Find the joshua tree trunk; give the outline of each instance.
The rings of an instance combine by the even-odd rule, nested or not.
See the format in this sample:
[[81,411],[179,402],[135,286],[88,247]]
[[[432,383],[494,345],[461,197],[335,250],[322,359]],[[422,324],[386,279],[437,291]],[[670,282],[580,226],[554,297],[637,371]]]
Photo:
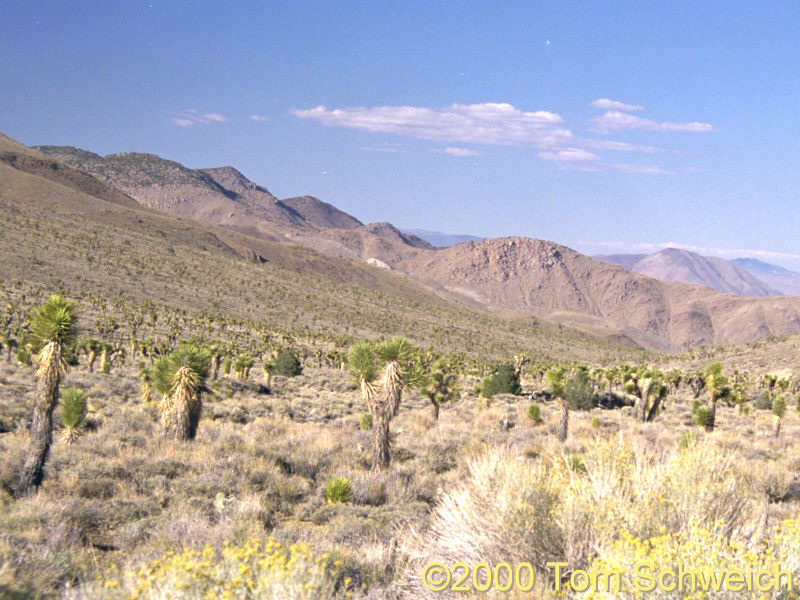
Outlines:
[[210,360],[210,368],[212,380],[217,380],[220,363],[219,355],[214,354]]
[[178,382],[172,394],[165,396],[159,408],[160,420],[166,436],[179,440],[189,440],[194,439],[202,408],[202,403],[199,392],[195,391],[187,383],[191,376],[189,367],[182,367],[176,377]]
[[652,378],[648,377],[642,381],[640,400],[637,415],[638,419],[643,422],[646,420],[648,412],[648,402],[650,391],[652,384]]
[[658,395],[654,400],[652,405],[647,413],[645,420],[648,422],[653,421],[658,411],[661,401],[661,395]]
[[96,358],[96,351],[92,350],[91,350],[87,356],[87,362],[90,373],[93,373],[93,368]]
[[432,400],[433,410],[433,415],[435,420],[438,420],[440,407],[438,403],[436,401]]
[[390,432],[391,406],[385,406],[374,414],[374,432],[372,462],[372,471],[378,472],[383,470],[389,465],[390,461],[389,444],[390,446]]
[[52,440],[52,414],[58,400],[60,382],[64,367],[61,356],[61,345],[56,342],[49,342],[41,353],[41,361],[37,374],[39,378],[37,385],[37,399],[34,407],[30,433],[30,440],[29,449],[20,472],[20,476],[17,488],[17,493],[22,494],[41,483],[43,476],[43,468]]
[[101,373],[105,373],[107,367],[106,366],[108,363],[108,351],[105,346],[101,352],[100,362],[101,361],[100,367]]
[[775,438],[778,438],[780,434],[781,422],[782,420],[780,416],[774,415],[773,418],[773,434]]
[[560,417],[557,435],[558,440],[563,443],[566,441],[568,433],[568,424],[569,414],[567,402],[564,398],[559,398]]
[[708,429],[709,432],[713,431],[715,427],[715,422],[716,406],[717,400],[715,396],[712,396],[710,402],[710,421]]
[[399,369],[399,365],[395,361],[391,361],[386,365],[385,380],[385,389],[386,399],[390,408],[392,416],[396,416],[399,411],[403,387],[401,374]]

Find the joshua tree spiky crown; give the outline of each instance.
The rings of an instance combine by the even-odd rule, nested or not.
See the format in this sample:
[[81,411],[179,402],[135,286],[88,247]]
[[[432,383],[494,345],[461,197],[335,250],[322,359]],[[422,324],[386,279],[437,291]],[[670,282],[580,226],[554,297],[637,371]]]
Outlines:
[[359,385],[363,399],[368,409],[372,413],[376,413],[379,408],[376,403],[376,392],[373,384],[378,375],[377,358],[372,344],[364,342],[354,345],[351,349],[348,355],[348,365],[351,377],[356,384]]
[[408,372],[409,363],[413,356],[413,348],[406,338],[396,337],[378,344],[376,348],[376,357],[385,363],[384,380],[384,392],[391,407],[392,415],[397,415]]
[[164,397],[158,409],[161,422],[167,435],[176,439],[185,440],[194,439],[202,408],[201,394],[206,389],[205,380],[209,373],[210,351],[194,346],[184,346],[172,354],[159,358],[154,365],[151,375],[154,389]]

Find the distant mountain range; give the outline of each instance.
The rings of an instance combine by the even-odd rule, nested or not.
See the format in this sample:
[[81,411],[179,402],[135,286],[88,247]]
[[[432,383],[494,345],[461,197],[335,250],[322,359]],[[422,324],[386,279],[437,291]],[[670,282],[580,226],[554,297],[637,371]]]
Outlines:
[[457,235],[421,229],[408,229],[403,232],[416,236],[425,240],[436,247],[448,247],[460,243],[470,241],[480,242],[483,238],[471,235]]
[[594,255],[595,259],[664,281],[680,282],[706,286],[719,291],[748,296],[800,295],[800,275],[784,268],[753,259],[742,258],[729,261],[716,257],[706,257],[690,251],[676,248],[668,248],[651,254],[630,254]]
[[[705,259],[689,252],[668,250],[648,256],[603,258],[603,263],[556,243],[526,238],[477,239],[437,248],[459,236],[433,237],[430,232],[402,232],[388,223],[363,224],[358,219],[316,198],[305,196],[279,200],[265,188],[249,180],[232,166],[195,170],[151,154],[122,153],[104,157],[70,147],[39,147],[39,153],[9,141],[0,145],[0,162],[13,170],[27,169],[37,177],[65,177],[81,181],[81,189],[95,189],[121,203],[137,202],[183,218],[188,229],[192,220],[213,228],[215,239],[256,262],[295,267],[300,257],[306,273],[318,268],[320,276],[345,280],[364,277],[363,262],[377,266],[375,279],[386,293],[434,293],[449,305],[455,302],[470,310],[486,311],[566,325],[595,337],[658,350],[757,340],[769,335],[800,334],[800,298],[768,297],[778,292],[741,266],[718,259]],[[694,285],[659,279],[687,277]],[[386,271],[386,279],[377,276],[377,270]],[[711,282],[725,292],[708,287]],[[396,282],[406,281],[401,291]]]

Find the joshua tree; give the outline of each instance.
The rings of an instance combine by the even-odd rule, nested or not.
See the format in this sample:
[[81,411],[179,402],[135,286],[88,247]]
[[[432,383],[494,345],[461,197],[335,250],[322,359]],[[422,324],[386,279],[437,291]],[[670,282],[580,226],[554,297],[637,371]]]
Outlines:
[[66,369],[63,352],[75,342],[77,320],[74,304],[57,295],[53,295],[32,314],[30,329],[30,340],[37,355],[37,396],[34,406],[30,434],[30,446],[22,466],[16,492],[21,494],[40,484],[43,476],[43,468],[52,440],[52,414],[58,399],[60,382]]
[[566,380],[566,370],[562,367],[555,367],[548,370],[545,375],[545,379],[548,386],[549,393],[558,400],[560,413],[559,425],[557,435],[558,440],[563,443],[567,440],[568,430],[569,411],[567,403],[565,386]]
[[141,385],[141,402],[147,404],[150,400],[150,395],[152,391],[152,371],[146,367],[143,361],[139,364],[139,377]]
[[775,438],[779,438],[782,419],[785,415],[787,403],[785,396],[780,395],[773,402],[772,410],[773,416],[773,434]]
[[390,448],[389,427],[390,421],[393,415],[391,401],[387,395],[380,395],[373,385],[378,375],[377,357],[373,345],[368,343],[360,343],[353,346],[348,355],[348,363],[351,377],[359,386],[361,394],[367,408],[373,417],[373,434],[372,471],[382,471],[390,462],[389,446]]
[[205,380],[209,373],[210,351],[194,346],[185,346],[169,355],[159,358],[154,365],[152,377],[155,390],[163,395],[159,409],[159,416],[166,435],[179,440],[189,440],[194,438],[202,409],[202,392],[206,390]]
[[728,382],[727,378],[722,373],[722,365],[718,360],[708,365],[705,371],[705,383],[709,396],[710,422],[708,427],[708,431],[714,431],[715,425],[716,403],[723,394],[724,389]]
[[457,378],[455,374],[449,371],[446,360],[440,358],[427,368],[419,379],[418,390],[432,403],[434,419],[438,420],[440,406],[445,403],[452,401],[458,397]]
[[396,416],[398,413],[406,378],[408,373],[408,364],[413,355],[413,349],[411,345],[405,338],[397,337],[377,345],[376,352],[378,358],[385,363],[384,372],[384,392],[390,404],[392,416]]
[[61,421],[64,426],[60,436],[64,443],[68,445],[73,443],[80,436],[82,427],[87,413],[87,402],[85,394],[81,389],[65,389],[61,398],[61,409],[60,413]]
[[97,353],[101,350],[102,344],[101,342],[92,338],[84,339],[79,342],[77,348],[78,352],[86,355],[87,364],[89,371],[93,373],[94,364],[97,357]]

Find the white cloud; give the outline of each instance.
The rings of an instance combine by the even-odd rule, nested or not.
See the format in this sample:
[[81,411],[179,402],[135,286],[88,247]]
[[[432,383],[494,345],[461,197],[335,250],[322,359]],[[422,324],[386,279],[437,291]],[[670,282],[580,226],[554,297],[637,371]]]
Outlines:
[[[632,173],[665,175],[674,173],[657,166],[605,162],[597,151],[637,152],[653,154],[668,151],[654,146],[635,145],[619,141],[576,137],[559,114],[547,111],[523,111],[507,103],[482,103],[469,105],[457,104],[441,108],[406,106],[359,107],[330,110],[323,106],[310,109],[291,109],[291,114],[302,119],[310,119],[331,127],[342,127],[374,133],[385,133],[438,142],[455,143],[439,151],[455,156],[479,156],[478,151],[465,148],[460,145],[519,146],[536,149],[540,159],[552,162],[561,169],[595,171],[614,171]],[[706,132],[715,130],[711,125],[704,123],[682,123],[660,122],[635,116],[616,110],[608,110],[604,115],[592,120],[596,129],[605,133],[623,129],[640,129],[660,131]],[[601,98],[591,104],[599,108],[634,110],[643,110],[641,106],[624,104],[613,100]],[[394,151],[362,147],[369,150]]]
[[596,131],[606,132],[630,129],[636,129],[654,131],[667,131],[701,133],[716,131],[711,124],[698,122],[659,122],[612,110],[599,117],[592,119]]
[[539,158],[544,160],[559,161],[567,161],[571,162],[580,161],[591,161],[598,160],[599,156],[591,152],[577,148],[566,148],[566,149],[555,151],[543,151],[538,153]]
[[640,111],[645,109],[640,105],[635,105],[627,104],[605,98],[600,98],[593,101],[590,105],[596,108],[607,110],[634,111]]
[[545,111],[523,112],[509,104],[501,103],[486,103],[469,105],[454,104],[449,107],[438,109],[408,106],[389,106],[369,108],[354,108],[329,110],[322,106],[307,110],[294,109],[290,112],[299,118],[315,120],[329,126],[338,126],[379,133],[388,133],[441,142],[454,142],[493,145],[528,145],[540,148],[549,148],[567,145],[574,136],[563,124],[563,119],[557,114]]
[[673,171],[666,170],[656,166],[619,163],[606,165],[612,169],[628,173],[648,174],[665,175],[675,175]]
[[263,122],[268,121],[268,117],[256,114],[251,114],[253,115],[249,115],[249,119],[250,119],[257,122]]
[[464,157],[479,156],[482,154],[477,151],[465,148],[453,147],[447,147],[442,151],[446,154],[458,157]]
[[173,123],[181,127],[190,127],[197,124],[207,124],[227,122],[229,120],[225,115],[216,112],[202,113],[193,109],[187,109],[179,113],[172,118]]

